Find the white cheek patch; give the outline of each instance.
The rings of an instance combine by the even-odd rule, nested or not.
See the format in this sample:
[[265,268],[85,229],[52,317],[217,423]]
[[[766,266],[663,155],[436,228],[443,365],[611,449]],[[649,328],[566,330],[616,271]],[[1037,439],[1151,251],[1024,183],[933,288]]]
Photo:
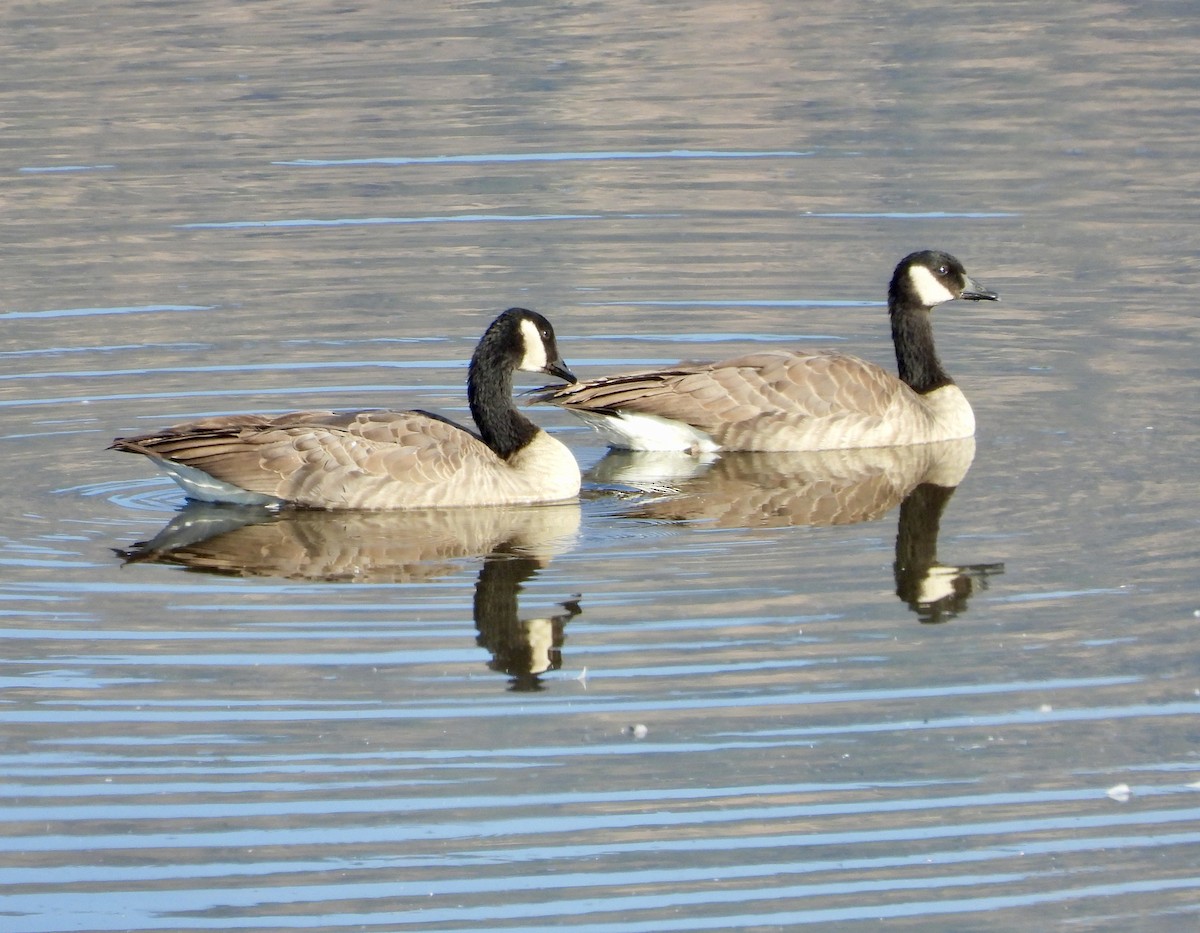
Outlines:
[[548,366],[548,361],[545,344],[535,324],[529,320],[522,320],[520,326],[524,352],[518,368],[523,371],[530,372],[541,372]]
[[956,295],[949,290],[929,269],[921,265],[913,265],[908,272],[910,281],[921,304],[926,307],[932,307],[954,299]]

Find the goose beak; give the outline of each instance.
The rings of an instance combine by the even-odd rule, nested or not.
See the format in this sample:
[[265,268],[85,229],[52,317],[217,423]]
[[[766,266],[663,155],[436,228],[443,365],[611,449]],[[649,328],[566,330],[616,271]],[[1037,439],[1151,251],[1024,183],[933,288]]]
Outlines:
[[958,298],[976,301],[984,300],[991,301],[1000,301],[999,295],[995,292],[985,288],[970,278],[966,276],[964,287]]
[[570,384],[578,383],[578,379],[565,365],[562,361],[557,359],[548,363],[544,371],[548,374],[558,378]]

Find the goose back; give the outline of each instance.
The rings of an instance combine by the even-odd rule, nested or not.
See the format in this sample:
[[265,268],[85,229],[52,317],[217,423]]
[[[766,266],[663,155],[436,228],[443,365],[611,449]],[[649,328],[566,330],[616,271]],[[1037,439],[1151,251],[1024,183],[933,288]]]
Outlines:
[[[667,371],[638,373],[599,379],[554,389],[552,401],[576,414],[599,431],[612,446],[623,449],[772,450],[781,451],[893,446],[897,444],[969,437],[974,433],[974,417],[965,396],[952,384],[935,391],[936,398],[923,398],[880,366],[834,351],[806,353],[779,350],[758,352],[717,363],[683,365]],[[668,427],[655,421],[691,426],[692,432],[676,428],[674,437],[668,436]]]
[[176,426],[155,434],[121,441],[117,449],[149,455],[197,501],[344,509],[392,509],[527,503],[571,498],[579,490],[578,467],[566,446],[545,434],[536,435],[514,463],[502,459],[474,435],[448,421],[422,411],[367,410],[346,412],[320,411],[293,412],[274,418],[262,416],[218,417]]

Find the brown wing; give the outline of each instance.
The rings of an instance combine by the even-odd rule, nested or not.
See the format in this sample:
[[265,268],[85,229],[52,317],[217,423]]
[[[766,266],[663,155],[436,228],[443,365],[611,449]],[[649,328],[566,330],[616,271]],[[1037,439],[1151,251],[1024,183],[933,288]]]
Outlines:
[[734,425],[743,434],[755,424],[794,424],[813,418],[881,419],[907,387],[885,369],[857,358],[835,352],[799,353],[784,351],[761,351],[717,363],[684,365],[671,370],[614,376],[563,387],[541,397],[567,409],[613,413],[621,411],[649,414],[691,424],[709,433],[718,443]]
[[388,507],[395,507],[397,497],[429,498],[430,490],[453,487],[467,468],[503,467],[503,461],[473,434],[450,422],[420,411],[369,410],[348,412],[306,411],[276,416],[227,416],[200,420],[139,437],[118,439],[112,447],[186,465],[239,488],[301,504],[334,505],[352,508],[381,506],[380,497],[389,497]]

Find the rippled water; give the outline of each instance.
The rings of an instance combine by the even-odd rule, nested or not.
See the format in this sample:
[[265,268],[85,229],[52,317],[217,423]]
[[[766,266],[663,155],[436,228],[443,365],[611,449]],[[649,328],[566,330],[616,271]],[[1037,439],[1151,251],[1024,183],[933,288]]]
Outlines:
[[[1200,805],[1195,342],[1198,32],[1190,5],[1087,2],[1067,4],[688,3],[137,4],[13,6],[0,13],[6,245],[0,300],[0,505],[1,914],[5,931],[466,929],[632,931],[822,928],[1188,930],[1200,908]],[[577,452],[588,479],[578,505],[406,515],[279,515],[192,507],[142,460],[105,451],[112,437],[204,414],[329,406],[420,406],[465,419],[464,364],[483,326],[505,305],[529,304],[553,319],[567,360],[581,376],[764,345],[833,345],[890,364],[882,291],[896,260],[925,245],[952,250],[1003,303],[938,311],[941,354],[973,401],[981,428],[975,442],[894,454],[726,457],[711,463],[612,454],[561,411],[534,415]]]

